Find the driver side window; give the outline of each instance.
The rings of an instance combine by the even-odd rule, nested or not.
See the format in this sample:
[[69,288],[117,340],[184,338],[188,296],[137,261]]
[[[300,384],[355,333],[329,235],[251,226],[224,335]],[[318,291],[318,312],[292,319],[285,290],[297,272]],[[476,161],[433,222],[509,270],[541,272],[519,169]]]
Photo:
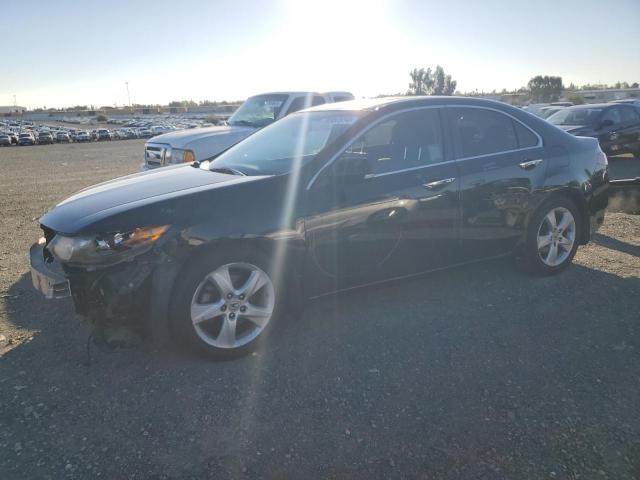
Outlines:
[[[444,161],[444,152],[442,134],[438,109],[431,108],[400,113],[382,121],[368,130],[355,140],[351,144],[337,160],[338,164],[357,161],[364,162],[366,173],[370,175],[375,175],[424,166]],[[347,165],[338,166],[339,171],[347,171],[351,170]]]

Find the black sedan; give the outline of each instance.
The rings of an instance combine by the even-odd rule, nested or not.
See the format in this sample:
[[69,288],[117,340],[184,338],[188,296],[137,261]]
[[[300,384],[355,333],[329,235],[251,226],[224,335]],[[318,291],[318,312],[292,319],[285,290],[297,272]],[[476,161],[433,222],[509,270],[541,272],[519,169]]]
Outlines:
[[136,174],[88,188],[61,202],[39,220],[45,235],[31,250],[33,284],[50,298],[71,294],[78,312],[100,322],[109,317],[147,319],[144,325],[153,335],[166,340],[172,331],[193,347],[218,356],[234,356],[252,349],[287,308],[299,309],[304,299],[483,259],[513,254],[524,269],[542,274],[556,274],[570,264],[579,245],[586,243],[602,222],[608,199],[608,161],[595,139],[574,137],[523,111],[501,103],[469,98],[410,97],[328,104],[293,114],[263,129],[211,160]]
[[569,107],[561,110],[546,118],[549,122],[576,136],[585,136],[597,138],[604,152],[608,155],[616,155],[630,153],[640,157],[640,109],[632,105],[624,104],[592,104]]

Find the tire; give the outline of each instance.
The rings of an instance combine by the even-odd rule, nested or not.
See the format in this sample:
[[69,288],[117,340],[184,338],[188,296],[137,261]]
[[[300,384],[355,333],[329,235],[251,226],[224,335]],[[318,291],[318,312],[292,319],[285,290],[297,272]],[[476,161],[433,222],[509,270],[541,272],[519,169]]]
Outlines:
[[553,196],[544,202],[531,217],[527,230],[525,242],[518,258],[518,264],[521,268],[530,273],[544,275],[551,275],[559,273],[570,265],[575,255],[579,244],[583,218],[574,202],[568,198],[560,196]]
[[[271,260],[254,250],[244,249],[233,249],[226,252],[201,254],[186,264],[177,280],[170,308],[172,328],[184,345],[208,356],[221,359],[236,358],[255,350],[268,334],[281,315],[283,301],[282,282],[275,282],[273,275],[274,270]],[[252,291],[250,287],[253,280],[260,287]],[[231,279],[231,288],[227,283]]]

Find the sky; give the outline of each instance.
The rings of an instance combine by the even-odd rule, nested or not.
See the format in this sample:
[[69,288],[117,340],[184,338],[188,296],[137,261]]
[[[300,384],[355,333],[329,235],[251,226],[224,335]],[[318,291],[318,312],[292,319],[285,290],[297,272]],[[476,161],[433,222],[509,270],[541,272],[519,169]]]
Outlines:
[[1,0],[0,36],[6,48],[0,67],[0,105],[17,105],[53,108],[75,105],[127,105],[127,81],[132,104],[165,104],[173,100],[241,100],[251,95],[270,91],[309,90],[314,91],[349,90],[358,97],[406,92],[411,68],[441,65],[458,83],[459,92],[513,89],[524,86],[533,75],[561,75],[565,84],[640,82],[640,0],[477,0],[169,0],[55,0],[33,0],[22,2]]

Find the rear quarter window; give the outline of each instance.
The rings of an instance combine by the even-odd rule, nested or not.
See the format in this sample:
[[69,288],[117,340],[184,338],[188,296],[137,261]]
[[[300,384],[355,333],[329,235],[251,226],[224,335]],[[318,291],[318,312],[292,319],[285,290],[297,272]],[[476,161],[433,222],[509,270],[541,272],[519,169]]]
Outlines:
[[538,142],[538,138],[531,130],[520,123],[516,121],[513,122],[514,125],[518,142],[519,148],[526,148],[533,147],[537,146]]

